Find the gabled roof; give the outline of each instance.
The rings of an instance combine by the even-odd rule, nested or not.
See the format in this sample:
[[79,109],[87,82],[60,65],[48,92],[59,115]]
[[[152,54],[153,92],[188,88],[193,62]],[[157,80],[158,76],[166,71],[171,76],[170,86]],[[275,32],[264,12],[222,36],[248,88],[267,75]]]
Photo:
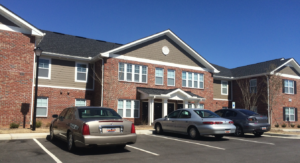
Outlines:
[[41,43],[39,45],[43,51],[44,54],[51,53],[61,54],[74,56],[81,57],[94,57],[98,55],[100,53],[113,49],[121,46],[121,44],[113,43],[100,40],[90,39],[82,37],[64,34],[61,33],[42,30],[46,34],[43,39]]
[[30,34],[34,36],[42,36],[40,37],[44,36],[44,33],[43,33],[37,28],[19,16],[2,5],[0,3],[0,14],[4,16],[6,18],[12,21],[19,26],[21,26],[30,30],[31,32]]
[[171,93],[176,92],[176,90],[179,90],[188,95],[192,97],[203,98],[203,97],[197,95],[192,93],[193,92],[188,91],[184,91],[180,89],[162,89],[148,88],[138,87],[137,90],[150,95],[169,95]]

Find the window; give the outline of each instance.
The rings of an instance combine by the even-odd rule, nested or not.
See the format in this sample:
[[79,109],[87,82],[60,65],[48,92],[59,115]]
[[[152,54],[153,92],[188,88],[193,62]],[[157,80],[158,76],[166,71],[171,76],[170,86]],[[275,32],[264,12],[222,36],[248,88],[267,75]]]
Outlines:
[[175,70],[168,70],[167,79],[168,77],[167,82],[168,86],[175,86]]
[[39,70],[38,74],[38,78],[41,78],[50,79],[50,73],[51,75],[50,70],[50,65],[51,67],[50,61],[52,60],[48,59],[39,59],[39,64],[38,66]]
[[142,83],[147,83],[147,66],[136,65],[132,64],[123,63],[119,63],[119,81],[137,82]]
[[203,89],[204,87],[204,74],[203,74],[188,72],[183,71],[182,74],[182,85],[183,87],[198,88]]
[[177,118],[179,113],[181,110],[179,110],[171,112],[168,116],[168,118]]
[[86,106],[86,100],[84,99],[75,99],[75,106]]
[[228,95],[228,81],[221,81],[221,95]]
[[179,116],[179,118],[191,118],[191,113],[188,111],[182,111]]
[[47,117],[48,111],[48,98],[46,97],[37,97],[37,105],[36,116],[39,117]]
[[251,79],[250,82],[250,93],[257,93],[257,79]]
[[155,71],[155,84],[158,85],[163,85],[163,69],[161,68],[156,68]]
[[79,118],[82,119],[95,119],[99,120],[112,119],[121,119],[122,117],[113,110],[112,109],[102,108],[80,108],[79,110],[78,108]]
[[134,100],[125,100],[121,99],[119,100],[118,101],[118,107],[117,111],[120,116],[126,118],[139,118],[140,106],[140,101]]
[[200,109],[204,109],[204,104],[200,104],[199,107]]
[[296,108],[286,107],[284,109],[284,121],[297,121],[297,110]]
[[88,64],[82,63],[76,63],[76,70],[75,81],[80,82],[87,82],[88,66]]
[[290,80],[284,80],[284,93],[290,94],[294,94],[294,81]]
[[194,104],[192,103],[188,103],[188,108],[194,108]]
[[211,111],[207,110],[194,110],[194,112],[198,114],[201,118],[220,118],[219,115],[218,115],[215,113]]

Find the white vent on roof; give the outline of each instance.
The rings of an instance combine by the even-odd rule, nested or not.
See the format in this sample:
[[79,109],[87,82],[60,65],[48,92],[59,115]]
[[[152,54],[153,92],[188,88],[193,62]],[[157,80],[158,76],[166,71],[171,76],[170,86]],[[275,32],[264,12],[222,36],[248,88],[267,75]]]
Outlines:
[[281,61],[285,60],[283,59],[285,58],[281,58]]

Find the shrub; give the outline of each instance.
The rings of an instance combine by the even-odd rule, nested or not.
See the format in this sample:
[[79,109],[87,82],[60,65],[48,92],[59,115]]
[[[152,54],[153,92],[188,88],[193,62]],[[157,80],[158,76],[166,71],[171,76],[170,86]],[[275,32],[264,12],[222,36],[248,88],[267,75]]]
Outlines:
[[51,125],[51,123],[48,123],[47,122],[46,127],[50,127]]
[[10,122],[10,126],[11,130],[13,128],[18,128],[20,124],[18,122],[18,124],[13,122],[11,124]]
[[295,126],[295,124],[291,124],[291,127],[294,128]]
[[282,127],[285,128],[286,126],[286,124],[282,124]]
[[279,126],[279,124],[276,124],[275,127],[278,128]]
[[300,125],[296,126],[299,128],[300,128]]
[[42,122],[41,121],[37,121],[36,124],[36,128],[40,128],[42,126]]

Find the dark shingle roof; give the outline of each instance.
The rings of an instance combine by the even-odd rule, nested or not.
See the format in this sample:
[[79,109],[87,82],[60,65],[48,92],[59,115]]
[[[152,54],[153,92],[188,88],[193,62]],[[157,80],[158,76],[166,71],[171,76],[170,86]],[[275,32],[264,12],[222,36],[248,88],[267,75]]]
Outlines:
[[[137,89],[147,94],[152,94],[156,95],[167,94],[177,89],[162,89],[146,88],[138,87]],[[202,97],[197,95],[192,93],[193,92],[187,91],[183,91],[192,96],[195,96],[199,98],[204,98]]]
[[86,57],[93,57],[102,52],[104,52],[121,46],[121,44],[114,43],[98,40],[90,39],[82,37],[70,35],[54,32],[43,30],[41,31],[45,33],[47,33],[46,34],[43,39],[39,45],[43,51],[48,52],[63,54],[75,56]]
[[291,58],[286,59],[281,58],[277,59],[258,63],[244,66],[231,69],[229,69],[213,64],[220,72],[220,73],[214,75],[218,76],[235,77],[239,77],[251,75],[266,73],[270,68],[271,65],[273,65],[276,67],[277,67],[283,64]]

